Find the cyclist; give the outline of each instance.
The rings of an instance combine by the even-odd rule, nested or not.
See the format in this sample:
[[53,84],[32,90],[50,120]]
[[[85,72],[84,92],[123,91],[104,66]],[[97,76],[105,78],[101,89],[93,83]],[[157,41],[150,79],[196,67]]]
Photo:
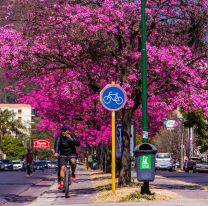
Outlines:
[[[61,129],[61,133],[58,135],[55,146],[55,157],[59,157],[60,171],[60,184],[58,185],[58,189],[63,189],[64,187],[64,180],[65,170],[65,166],[69,160],[71,165],[72,175],[71,177],[73,182],[77,182],[77,179],[75,174],[76,166],[76,159],[77,155],[76,150],[76,146],[80,146],[80,143],[74,133],[69,132],[69,128],[66,126],[62,126]],[[71,158],[67,158],[69,156],[71,156]],[[67,156],[67,157],[61,157],[63,156]]]

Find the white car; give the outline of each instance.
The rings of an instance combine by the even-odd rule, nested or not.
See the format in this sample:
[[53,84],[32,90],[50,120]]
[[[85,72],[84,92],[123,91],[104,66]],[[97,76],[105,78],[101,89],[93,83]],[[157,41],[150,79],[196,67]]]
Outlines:
[[13,163],[13,170],[21,170],[23,168],[23,164],[21,160],[14,160],[12,161]]
[[156,162],[155,166],[156,170],[163,170],[174,171],[176,170],[176,166],[175,162],[172,157],[172,154],[170,153],[157,153],[156,156]]
[[48,167],[49,168],[58,168],[58,161],[57,160],[53,160],[51,161],[47,161]]

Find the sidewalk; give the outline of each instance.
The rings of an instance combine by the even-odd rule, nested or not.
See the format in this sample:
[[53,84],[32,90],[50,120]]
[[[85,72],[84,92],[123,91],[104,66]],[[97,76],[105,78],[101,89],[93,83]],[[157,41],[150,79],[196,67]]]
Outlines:
[[[91,199],[93,194],[95,194],[95,189],[92,182],[91,181],[89,172],[84,169],[83,167],[78,165],[77,170],[77,175],[78,183],[72,183],[69,190],[69,198],[65,198],[65,194],[57,189],[57,181],[50,187],[48,191],[44,193],[38,198],[33,202],[29,205],[34,206],[40,206],[45,205],[43,206],[54,205],[70,205],[87,204],[92,205],[92,201]],[[56,177],[56,175],[53,176]]]
[[[175,199],[167,200],[163,200],[139,202],[113,203],[94,203],[92,199],[96,192],[96,191],[90,176],[90,172],[85,170],[82,166],[78,166],[77,171],[78,183],[73,183],[70,187],[70,197],[65,199],[64,192],[58,191],[57,186],[57,180],[49,189],[49,190],[44,193],[29,205],[32,206],[48,206],[52,205],[57,206],[65,206],[69,205],[76,206],[207,206],[207,198],[208,192],[199,190],[195,187],[191,190],[184,188],[182,190],[175,188],[173,191],[182,195]],[[158,176],[156,176],[155,187],[157,184],[159,191],[161,188],[161,192],[167,190],[166,185],[170,187],[169,189],[172,190],[171,187],[169,186],[174,186],[181,187],[181,185],[188,186],[183,183],[184,182],[172,180]],[[186,193],[190,193],[189,197],[185,195]],[[53,177],[56,178],[56,176],[54,173]],[[200,199],[196,198],[200,197]]]

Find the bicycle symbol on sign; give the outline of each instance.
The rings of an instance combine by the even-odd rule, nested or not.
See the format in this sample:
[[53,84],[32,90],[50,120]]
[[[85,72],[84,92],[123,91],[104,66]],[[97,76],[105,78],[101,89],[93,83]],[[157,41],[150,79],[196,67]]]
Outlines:
[[106,104],[108,104],[112,101],[119,105],[121,105],[123,102],[123,98],[118,96],[118,93],[115,93],[115,94],[111,92],[109,92],[109,94],[103,98],[103,102]]

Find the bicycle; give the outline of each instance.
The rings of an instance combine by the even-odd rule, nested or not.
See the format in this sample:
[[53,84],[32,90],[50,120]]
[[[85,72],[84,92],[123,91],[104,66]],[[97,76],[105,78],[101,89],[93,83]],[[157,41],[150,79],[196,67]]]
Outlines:
[[111,92],[109,92],[109,94],[103,98],[103,102],[106,104],[112,103],[110,102],[112,101],[116,103],[116,104],[121,105],[123,102],[123,98],[121,97],[119,97],[118,93],[115,93],[115,94]]
[[72,182],[71,177],[71,171],[70,158],[74,158],[74,156],[65,156],[61,155],[60,157],[63,157],[68,159],[67,164],[66,166],[65,164],[65,168],[64,183],[64,188],[63,192],[65,192],[65,197],[68,198],[69,196],[69,186],[70,186]]

